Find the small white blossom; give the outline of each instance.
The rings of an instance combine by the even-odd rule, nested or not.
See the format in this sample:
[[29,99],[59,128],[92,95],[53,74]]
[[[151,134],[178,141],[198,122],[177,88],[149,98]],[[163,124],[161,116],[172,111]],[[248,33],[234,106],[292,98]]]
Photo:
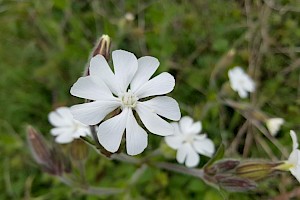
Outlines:
[[201,154],[210,157],[212,156],[215,150],[215,146],[211,140],[207,138],[206,134],[200,134],[202,129],[202,125],[200,121],[195,123],[191,117],[186,116],[182,117],[179,123],[172,123],[175,129],[175,134],[170,136],[165,137],[165,140],[168,145],[169,146],[177,151],[176,159],[180,163],[184,163],[188,167],[193,167],[197,166],[200,161],[200,156],[197,154]]
[[49,122],[56,128],[52,128],[50,132],[53,136],[56,136],[55,141],[58,143],[68,143],[81,136],[86,136],[91,135],[89,127],[74,119],[71,113],[70,108],[66,107],[61,107],[56,109],[56,110],[49,113],[48,118]]
[[[152,133],[163,136],[174,134],[174,129],[172,125],[159,116],[172,120],[179,120],[181,115],[178,104],[173,98],[165,96],[160,96],[145,100],[145,98],[166,94],[172,91],[175,85],[175,78],[170,74],[164,72],[151,79],[150,79],[157,69],[159,65],[159,61],[153,57],[147,56],[137,59],[134,54],[123,50],[117,50],[112,52],[112,57],[114,68],[114,73],[110,68],[107,62],[103,56],[97,55],[91,59],[89,70],[90,75],[85,77],[81,77],[72,87],[70,91],[72,95],[94,101],[88,103],[72,106],[71,109],[74,118],[88,125],[94,125],[100,123],[97,135],[100,143],[104,148],[110,152],[116,152],[119,148],[125,129],[126,131],[126,147],[128,155],[136,155],[142,152],[147,146],[148,141],[146,132],[137,122],[135,114],[137,114],[146,128]],[[103,122],[101,122],[109,113],[119,108],[121,113]]]
[[298,144],[296,133],[292,130],[291,129],[290,133],[293,143],[293,149],[287,161],[286,162],[290,167],[289,166],[289,170],[294,177],[300,182],[300,150],[298,148],[299,145]]
[[280,118],[269,118],[268,120],[267,118],[266,125],[269,131],[272,136],[276,136],[276,135],[280,129],[280,128],[283,124],[284,123],[284,119]]
[[126,17],[124,18],[128,21],[133,21],[135,18],[134,14],[130,12],[127,12],[124,17]]
[[245,73],[241,67],[236,67],[230,70],[229,70],[228,74],[231,88],[238,93],[241,98],[247,98],[248,96],[248,92],[254,92],[255,88],[255,84],[253,80],[251,79],[249,75]]

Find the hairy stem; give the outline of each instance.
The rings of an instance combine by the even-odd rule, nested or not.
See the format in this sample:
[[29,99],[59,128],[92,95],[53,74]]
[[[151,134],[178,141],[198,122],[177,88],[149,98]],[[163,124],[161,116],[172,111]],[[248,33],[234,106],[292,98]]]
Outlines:
[[189,175],[202,179],[204,179],[204,173],[203,169],[201,169],[187,168],[187,167],[176,164],[169,163],[165,162],[159,162],[154,164],[155,166],[161,169],[165,169],[167,170],[176,172]]

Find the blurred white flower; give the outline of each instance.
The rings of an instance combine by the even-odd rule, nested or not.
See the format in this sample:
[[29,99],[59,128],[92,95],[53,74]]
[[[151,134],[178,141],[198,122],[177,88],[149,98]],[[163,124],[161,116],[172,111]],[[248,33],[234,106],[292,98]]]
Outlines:
[[280,118],[269,118],[268,120],[267,118],[266,125],[269,131],[272,136],[276,136],[276,135],[280,129],[280,128],[283,124],[284,123],[284,119]]
[[78,97],[93,100],[93,102],[72,106],[71,109],[74,118],[87,125],[94,125],[100,122],[111,112],[120,107],[121,113],[101,123],[97,133],[100,144],[107,150],[111,152],[116,152],[119,148],[123,134],[126,128],[126,147],[128,155],[136,155],[142,152],[147,146],[147,132],[136,122],[135,113],[137,113],[142,122],[149,131],[155,134],[163,136],[174,134],[174,129],[172,125],[159,116],[172,120],[179,120],[181,115],[178,104],[174,99],[166,96],[161,96],[146,100],[144,99],[153,96],[166,94],[172,91],[175,85],[174,77],[168,73],[162,73],[155,77],[150,79],[157,69],[159,65],[159,61],[153,57],[147,56],[137,59],[134,54],[123,50],[117,50],[112,52],[112,58],[114,66],[114,73],[113,73],[104,57],[100,55],[93,57],[90,62],[89,76],[79,78],[75,84],[71,87],[71,94]]
[[298,144],[296,133],[292,130],[291,129],[290,133],[293,143],[293,149],[288,159],[285,163],[289,166],[289,170],[294,177],[300,182],[300,150],[298,148],[299,145]]
[[89,127],[74,119],[71,113],[70,108],[66,107],[61,107],[56,109],[56,110],[49,113],[48,118],[49,122],[56,128],[52,128],[50,132],[53,136],[56,136],[55,141],[58,143],[68,143],[81,136],[86,136],[91,135],[90,129]]
[[201,154],[210,157],[212,156],[215,150],[215,146],[211,140],[207,138],[206,134],[200,134],[202,129],[202,125],[200,121],[195,123],[191,117],[186,116],[182,117],[179,123],[172,123],[175,129],[175,134],[170,136],[165,137],[165,142],[166,140],[167,145],[176,150],[177,150],[176,160],[180,163],[184,163],[188,167],[193,167],[197,166],[200,161],[200,156],[197,154]]
[[135,19],[135,15],[134,17],[133,13],[129,12],[127,12],[124,17],[126,17],[124,18],[128,21],[133,21]]
[[238,93],[241,98],[247,98],[248,96],[248,92],[253,92],[255,89],[255,84],[253,80],[251,79],[249,75],[245,73],[241,67],[236,67],[230,70],[229,70],[228,74],[230,82],[231,88]]

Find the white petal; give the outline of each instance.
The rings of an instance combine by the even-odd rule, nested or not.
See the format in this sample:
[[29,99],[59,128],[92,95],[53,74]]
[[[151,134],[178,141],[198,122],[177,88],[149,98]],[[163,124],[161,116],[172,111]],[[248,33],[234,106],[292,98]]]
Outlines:
[[54,126],[60,127],[65,126],[71,125],[72,124],[70,120],[67,117],[66,119],[58,113],[55,111],[53,111],[49,113],[48,118],[49,122]]
[[230,84],[233,90],[238,92],[238,93],[241,98],[245,98],[248,97],[248,92],[253,92],[255,89],[255,84],[254,82],[249,75],[244,72],[242,68],[238,67],[232,68],[234,69],[229,70],[228,75],[230,80]]
[[269,131],[272,136],[276,136],[276,135],[280,129],[280,128],[284,122],[284,119],[280,118],[270,118],[266,121],[266,125]]
[[73,138],[80,138],[81,136],[85,137],[86,136],[91,135],[90,132],[90,131],[89,127],[85,127],[87,128],[80,128],[78,129],[72,134]]
[[188,149],[187,149],[186,145],[181,145],[178,149],[176,156],[176,159],[179,163],[183,164],[186,159],[188,153]]
[[156,97],[144,102],[141,102],[139,103],[147,107],[153,112],[159,115],[172,120],[179,120],[181,116],[180,110],[177,101],[170,97],[164,96],[160,96],[162,97]]
[[95,81],[100,77],[106,84],[112,92],[116,95],[118,94],[118,83],[115,79],[115,76],[109,66],[106,60],[103,56],[98,54],[92,58],[90,62],[90,66],[89,70],[91,78]]
[[290,169],[290,171],[294,177],[298,180],[299,183],[300,181],[300,167],[297,167]]
[[138,102],[137,107],[136,105],[136,110],[141,120],[147,129],[151,132],[158,135],[165,136],[171,135],[174,134],[174,127],[169,123],[160,117],[156,114],[150,111],[149,109]]
[[171,124],[174,128],[174,134],[177,135],[181,135],[182,134],[180,129],[179,124],[178,122],[172,122]]
[[172,91],[175,85],[175,80],[173,76],[171,74],[164,72],[155,77],[151,79],[147,82],[134,93],[140,98],[140,99],[146,97],[157,95],[161,95],[166,94]]
[[103,120],[105,116],[121,105],[120,101],[114,100],[116,101],[98,101],[87,103],[86,103],[75,105],[71,107],[71,111],[75,119],[87,125],[94,125],[98,123]]
[[248,94],[246,90],[242,88],[241,87],[238,91],[239,96],[242,98],[247,98],[248,96]]
[[178,149],[177,153],[176,158],[179,163],[186,163],[184,164],[188,167],[194,167],[199,164],[200,159],[199,155],[198,155],[189,143],[185,143]]
[[55,138],[55,142],[62,144],[71,143],[69,142],[73,141],[73,138],[71,134],[64,134],[60,135]]
[[204,155],[208,157],[211,157],[215,151],[215,147],[213,142],[209,139],[208,138],[204,138],[200,140],[196,140],[193,142],[193,146],[196,151],[200,154]]
[[151,78],[151,77],[155,72],[157,69],[159,65],[159,63],[158,59],[155,58],[150,56],[146,56],[138,59],[138,68],[136,73],[133,79],[130,84],[131,90],[134,92]]
[[293,150],[297,149],[299,145],[298,146],[298,142],[297,137],[295,131],[291,130],[290,133],[291,139],[292,137],[293,145]]
[[181,118],[179,122],[179,126],[181,131],[182,131],[183,134],[189,134],[189,130],[192,125],[193,125],[194,121],[191,117],[187,116],[185,116]]
[[202,124],[199,120],[198,122],[193,123],[191,127],[189,129],[189,133],[192,134],[196,134],[201,132],[202,128]]
[[185,165],[188,167],[194,167],[198,165],[200,161],[200,157],[199,156],[193,148],[189,145],[188,150],[187,159],[186,157]]
[[127,123],[126,128],[126,145],[127,153],[130,155],[135,155],[139,154],[144,151],[144,150],[147,146],[148,138],[146,131],[139,126],[134,116],[133,115],[132,111],[130,108],[128,115]]
[[288,162],[294,165],[295,166],[297,166],[299,162],[300,165],[300,151],[298,149],[294,149],[291,153],[288,159]]
[[245,78],[245,82],[244,87],[248,92],[254,92],[255,88],[255,84],[253,80],[247,75]]
[[82,98],[93,100],[103,100],[110,99],[113,97],[111,92],[104,82],[99,77],[97,82],[96,82],[89,76],[85,76],[87,77],[82,77],[77,80],[71,88],[70,93],[74,96],[76,96]]
[[243,74],[245,74],[244,70],[240,67],[238,66],[234,67],[233,69],[229,70],[229,72],[228,73],[230,78],[235,78]]
[[54,136],[55,136],[67,133],[71,135],[73,130],[73,128],[71,127],[58,127],[56,128],[52,128],[50,131],[50,133]]
[[181,145],[182,147],[183,142],[183,138],[179,135],[170,135],[172,136],[167,136],[164,138],[167,145],[174,149],[178,149]]
[[56,109],[56,112],[63,118],[67,119],[72,122],[73,118],[72,114],[71,113],[70,108],[66,107],[60,107]]
[[119,83],[120,91],[124,92],[126,91],[129,84],[133,78],[136,72],[138,67],[138,63],[137,59],[134,54],[131,53],[123,50],[116,50],[112,52],[112,59],[113,61],[116,78],[116,79]]
[[127,121],[128,113],[128,108],[125,108],[120,114],[112,118],[105,121],[99,125],[98,134],[97,132],[99,142],[106,150],[113,153],[117,151],[119,148],[126,125]]
[[183,116],[179,122],[180,128],[183,134],[196,134],[200,132],[202,128],[202,126],[201,122],[195,122],[195,124],[192,118],[188,116],[184,116],[184,118]]

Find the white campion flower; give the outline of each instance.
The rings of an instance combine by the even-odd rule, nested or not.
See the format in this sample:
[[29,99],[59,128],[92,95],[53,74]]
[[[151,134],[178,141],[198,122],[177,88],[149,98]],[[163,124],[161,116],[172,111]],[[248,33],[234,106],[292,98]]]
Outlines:
[[49,122],[55,127],[50,130],[50,133],[54,136],[56,136],[55,141],[62,144],[68,143],[81,136],[85,137],[86,136],[90,136],[91,134],[89,126],[85,125],[82,123],[74,119],[71,113],[70,108],[66,107],[61,107],[56,109],[56,110],[49,113],[48,118]]
[[254,82],[249,75],[245,73],[241,67],[234,67],[234,68],[228,71],[228,74],[231,88],[238,93],[241,98],[247,98],[248,96],[248,92],[254,92],[255,88],[255,84]]
[[283,124],[284,123],[284,119],[280,118],[269,118],[268,120],[267,118],[266,125],[269,131],[272,136],[276,136],[276,135],[280,129],[280,128]]
[[200,161],[200,156],[197,154],[201,154],[206,156],[211,157],[215,151],[215,147],[212,141],[207,138],[206,134],[200,134],[202,129],[202,125],[200,121],[194,122],[191,117],[186,116],[182,117],[179,123],[172,123],[175,129],[175,134],[170,136],[165,137],[165,142],[166,140],[167,145],[176,150],[177,150],[176,160],[180,163],[184,163],[188,167],[193,167],[197,166]]
[[292,137],[293,145],[293,149],[287,161],[285,161],[285,164],[288,166],[289,170],[294,177],[300,182],[300,150],[298,148],[299,145],[297,139],[296,133],[292,130],[290,132],[291,139]]
[[150,79],[157,69],[159,65],[159,61],[153,57],[147,56],[137,59],[134,54],[123,50],[117,50],[112,52],[112,59],[114,67],[114,73],[110,68],[107,62],[103,56],[97,55],[91,59],[89,69],[90,75],[88,76],[79,78],[70,91],[72,95],[91,100],[92,102],[72,106],[71,109],[74,118],[87,125],[95,125],[102,121],[109,113],[120,107],[121,113],[101,123],[100,123],[97,135],[100,143],[106,150],[113,153],[118,150],[121,142],[124,131],[126,130],[126,147],[128,155],[136,155],[142,152],[147,146],[148,140],[146,131],[138,124],[134,114],[137,114],[147,129],[152,133],[163,136],[174,134],[174,129],[172,125],[159,116],[172,120],[179,120],[181,115],[178,104],[173,98],[165,96],[160,96],[147,100],[144,98],[166,94],[172,91],[175,85],[174,77],[170,74],[165,72],[158,75],[154,78]]

